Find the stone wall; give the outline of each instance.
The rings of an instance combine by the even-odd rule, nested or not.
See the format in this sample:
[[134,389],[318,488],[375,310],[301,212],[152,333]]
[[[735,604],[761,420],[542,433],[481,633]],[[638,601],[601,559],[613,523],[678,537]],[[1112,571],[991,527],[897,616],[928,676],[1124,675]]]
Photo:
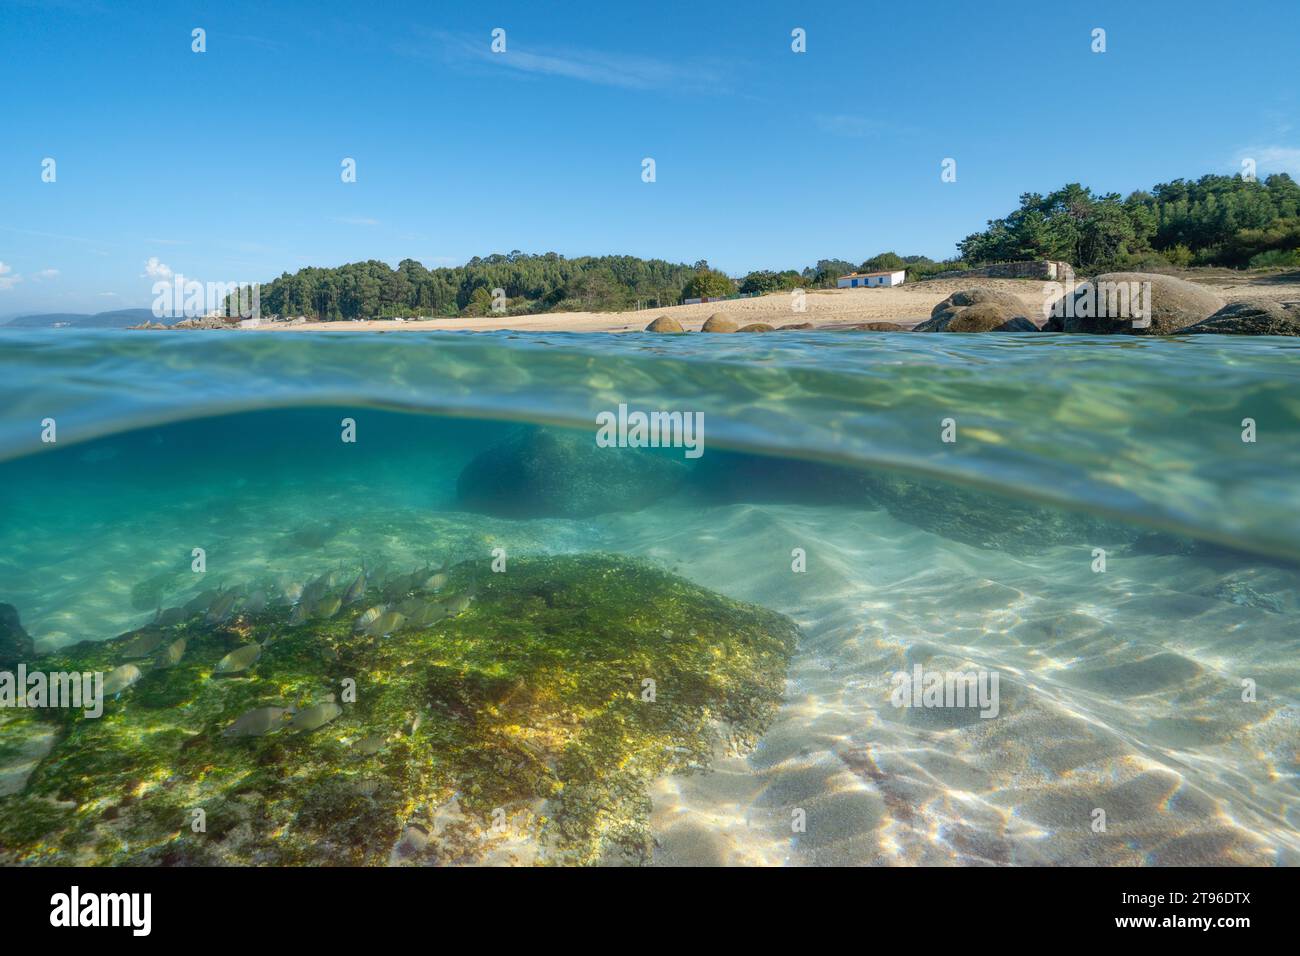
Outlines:
[[1029,261],[998,263],[972,270],[955,270],[929,275],[926,279],[969,278],[1022,278],[1056,280],[1063,279],[1071,268],[1068,263],[1049,260]]

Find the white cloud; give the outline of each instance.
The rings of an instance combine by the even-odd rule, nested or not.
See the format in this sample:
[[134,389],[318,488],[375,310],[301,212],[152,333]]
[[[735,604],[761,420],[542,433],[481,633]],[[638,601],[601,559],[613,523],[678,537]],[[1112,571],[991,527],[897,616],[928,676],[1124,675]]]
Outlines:
[[0,291],[4,291],[10,289],[17,283],[22,281],[22,276],[17,274],[13,274],[12,267],[0,260]]
[[1239,150],[1235,166],[1239,172],[1242,160],[1251,159],[1255,161],[1257,174],[1262,177],[1272,173],[1286,172],[1294,176],[1300,176],[1300,148],[1273,145],[1249,147]]
[[169,279],[173,277],[173,272],[171,268],[165,264],[159,261],[158,257],[150,257],[145,264],[146,271],[145,276],[157,279]]
[[32,277],[34,281],[48,281],[53,280],[59,277],[60,273],[59,269],[47,268],[34,273]]

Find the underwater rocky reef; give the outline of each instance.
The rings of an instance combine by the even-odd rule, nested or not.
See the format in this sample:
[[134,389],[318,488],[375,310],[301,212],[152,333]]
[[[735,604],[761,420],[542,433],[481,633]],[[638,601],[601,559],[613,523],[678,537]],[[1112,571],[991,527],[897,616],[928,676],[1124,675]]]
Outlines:
[[385,576],[329,572],[289,596],[240,587],[210,592],[158,614],[156,622],[109,641],[81,643],[27,662],[28,671],[105,673],[104,713],[96,719],[75,708],[9,709],[0,718],[0,767],[25,760],[31,765],[0,800],[0,864],[191,865],[316,865],[647,862],[653,853],[647,784],[663,774],[706,770],[716,754],[751,749],[777,711],[798,633],[794,623],[773,611],[735,602],[643,562],[601,554],[512,559],[506,573],[492,573],[484,560]]

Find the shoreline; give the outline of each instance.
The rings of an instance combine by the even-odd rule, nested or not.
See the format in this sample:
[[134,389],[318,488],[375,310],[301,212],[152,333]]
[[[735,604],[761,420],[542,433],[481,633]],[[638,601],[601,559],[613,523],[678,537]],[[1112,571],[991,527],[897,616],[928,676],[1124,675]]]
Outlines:
[[[295,332],[350,331],[386,332],[429,331],[603,332],[608,333],[641,332],[658,317],[667,316],[679,322],[687,332],[697,332],[709,317],[719,312],[740,325],[763,322],[775,326],[810,323],[813,331],[845,330],[866,322],[892,322],[909,329],[930,318],[931,310],[955,291],[982,289],[1011,294],[1023,303],[1027,315],[1036,316],[1041,327],[1047,287],[1055,285],[1047,280],[968,277],[930,280],[901,286],[883,288],[811,290],[804,295],[804,312],[793,311],[791,294],[782,292],[742,299],[619,312],[556,312],[504,316],[458,317],[413,320],[311,321],[296,324],[279,323],[236,331],[290,331]],[[1232,302],[1244,298],[1271,298],[1282,301],[1300,299],[1300,293],[1293,284],[1261,281],[1234,282],[1218,280],[1196,283]]]

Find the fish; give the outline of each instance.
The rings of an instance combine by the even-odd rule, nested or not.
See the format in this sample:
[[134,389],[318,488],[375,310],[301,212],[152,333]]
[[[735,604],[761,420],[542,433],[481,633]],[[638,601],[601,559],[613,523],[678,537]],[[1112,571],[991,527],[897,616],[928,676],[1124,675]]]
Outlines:
[[465,611],[471,604],[473,599],[471,595],[467,594],[461,594],[446,600],[442,603],[449,616],[456,616]]
[[342,605],[342,600],[338,595],[322,597],[311,609],[311,617],[319,619],[325,619],[332,618],[340,609]]
[[358,616],[354,626],[354,633],[361,633],[366,632],[371,625],[384,613],[386,607],[380,606],[375,606],[370,608]]
[[222,737],[263,736],[279,731],[286,725],[286,721],[294,712],[292,708],[272,706],[264,706],[247,711],[230,724],[222,733]]
[[303,589],[299,599],[299,603],[311,606],[321,599],[326,593],[329,587],[329,574],[326,573],[308,583]]
[[295,732],[310,732],[332,721],[342,714],[342,707],[333,701],[326,701],[308,707],[297,713],[289,723],[289,728]]
[[375,754],[383,750],[387,742],[387,738],[383,735],[378,734],[359,739],[352,744],[352,748],[359,753],[367,756]]
[[215,666],[213,673],[225,675],[243,673],[259,660],[263,650],[258,643],[251,643],[243,646],[225,655]]
[[168,645],[159,653],[155,661],[156,667],[165,668],[178,664],[183,657],[187,644],[186,638],[182,637]]
[[366,633],[372,636],[385,636],[399,629],[406,620],[405,616],[394,610],[387,610],[366,628]]
[[209,625],[219,624],[231,616],[238,593],[232,589],[220,594],[211,604],[205,617],[205,623]]
[[308,609],[306,604],[300,602],[295,605],[289,616],[288,623],[293,626],[300,625],[306,621],[308,614]]
[[265,610],[268,602],[267,594],[264,590],[258,589],[251,594],[244,603],[243,608],[246,613],[257,614]]
[[362,570],[347,589],[342,600],[342,605],[349,605],[361,600],[364,596],[367,584],[367,575],[364,566]]
[[129,659],[134,658],[141,658],[149,656],[157,649],[162,642],[163,636],[159,631],[145,631],[138,634],[125,645],[122,650],[122,656]]
[[421,587],[425,590],[438,591],[447,583],[448,577],[446,571],[439,571],[429,576],[423,583]]
[[220,592],[214,589],[208,589],[201,592],[183,606],[183,610],[187,618],[203,612],[207,612],[214,600],[219,596]]
[[143,677],[143,673],[138,666],[131,664],[124,664],[111,671],[105,678],[102,690],[103,695],[116,695],[128,689],[136,683]]

